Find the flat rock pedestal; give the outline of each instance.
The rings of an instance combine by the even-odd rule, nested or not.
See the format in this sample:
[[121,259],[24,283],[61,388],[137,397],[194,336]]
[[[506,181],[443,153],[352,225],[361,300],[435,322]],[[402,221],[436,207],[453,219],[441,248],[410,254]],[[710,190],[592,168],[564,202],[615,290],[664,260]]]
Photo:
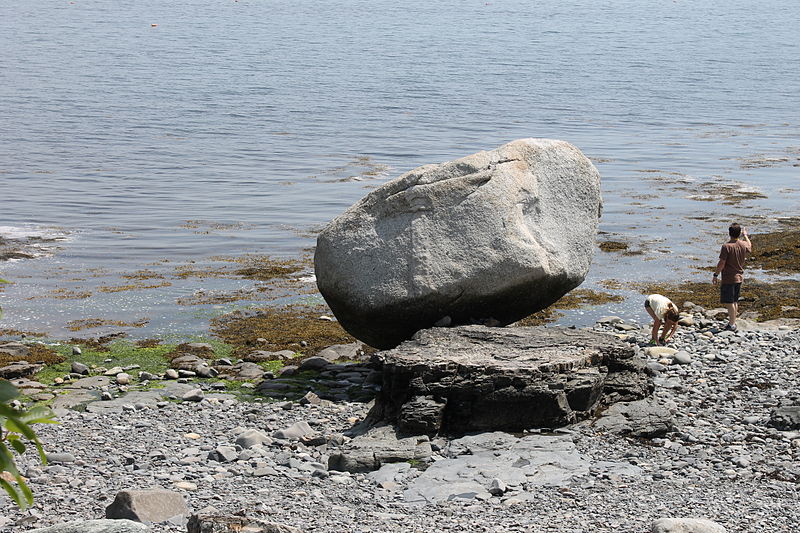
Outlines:
[[634,347],[610,335],[592,331],[549,327],[511,327],[495,328],[474,325],[449,328],[434,328],[421,331],[395,348],[375,354],[374,362],[382,373],[382,388],[366,421],[368,425],[386,422],[394,425],[402,435],[462,434],[471,432],[502,431],[515,432],[533,428],[554,428],[567,425],[590,416],[602,405],[641,399],[653,393],[652,381]]

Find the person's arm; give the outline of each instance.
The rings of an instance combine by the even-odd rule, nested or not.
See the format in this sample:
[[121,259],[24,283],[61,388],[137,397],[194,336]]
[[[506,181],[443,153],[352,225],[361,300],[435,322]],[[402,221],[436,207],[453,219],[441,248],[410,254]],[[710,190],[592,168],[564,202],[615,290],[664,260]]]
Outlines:
[[712,283],[715,284],[719,283],[719,279],[718,277],[723,270],[725,266],[728,253],[726,248],[723,244],[720,251],[719,261],[717,265],[712,279]]
[[752,252],[752,244],[749,238],[746,228],[742,228],[742,234],[741,238],[747,245],[748,252]]
[[712,279],[713,284],[715,284],[719,283],[719,275],[723,270],[727,261],[723,258],[720,258],[720,259],[717,265],[714,273]]
[[673,322],[671,327],[669,331],[665,334],[664,339],[665,342],[671,338],[677,330],[678,328],[678,324],[677,322]]

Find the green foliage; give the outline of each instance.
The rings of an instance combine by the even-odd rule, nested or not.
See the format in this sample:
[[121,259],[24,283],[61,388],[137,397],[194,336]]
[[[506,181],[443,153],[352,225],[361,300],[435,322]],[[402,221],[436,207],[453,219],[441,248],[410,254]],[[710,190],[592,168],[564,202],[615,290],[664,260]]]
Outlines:
[[[67,359],[62,363],[47,366],[37,374],[37,380],[46,384],[52,384],[54,379],[70,373],[72,361],[77,361],[92,367],[102,367],[139,365],[139,370],[161,375],[169,365],[169,361],[163,356],[174,349],[176,345],[172,344],[166,344],[148,348],[140,347],[129,341],[121,340],[110,343],[107,347],[108,351],[103,351],[88,345],[81,345],[82,352],[79,356],[72,353],[72,345],[63,344],[59,346],[50,346]],[[109,358],[112,362],[106,363]]]
[[17,468],[14,459],[14,452],[20,455],[24,454],[27,448],[23,440],[34,444],[42,462],[46,464],[46,456],[37,436],[30,426],[37,423],[56,423],[53,419],[55,415],[50,409],[41,406],[37,406],[29,409],[17,410],[12,407],[9,402],[19,396],[19,390],[6,380],[0,380],[0,485],[9,495],[20,508],[24,509],[33,502],[33,495]]
[[269,361],[264,361],[257,364],[264,370],[268,372],[272,372],[273,374],[277,374],[283,368],[285,364],[283,361],[277,360],[273,360]]
[[[11,282],[0,277],[0,283],[3,283],[6,284]],[[2,319],[3,314],[2,307],[0,307],[0,319]]]

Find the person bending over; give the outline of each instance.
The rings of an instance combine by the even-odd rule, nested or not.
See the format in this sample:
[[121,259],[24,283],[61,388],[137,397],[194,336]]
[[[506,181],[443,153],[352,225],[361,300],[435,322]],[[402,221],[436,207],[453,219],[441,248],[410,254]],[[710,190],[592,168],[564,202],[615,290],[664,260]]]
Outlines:
[[[654,322],[652,329],[650,344],[656,345],[665,344],[674,334],[678,328],[679,312],[677,306],[669,299],[659,294],[650,294],[645,300],[645,308],[649,315],[653,318]],[[659,337],[659,330],[663,323],[663,332]]]

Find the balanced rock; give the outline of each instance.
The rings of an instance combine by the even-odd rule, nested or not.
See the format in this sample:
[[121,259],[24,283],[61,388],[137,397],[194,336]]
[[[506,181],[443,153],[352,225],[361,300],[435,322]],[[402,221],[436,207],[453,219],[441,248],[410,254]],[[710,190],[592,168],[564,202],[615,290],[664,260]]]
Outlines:
[[448,316],[451,324],[486,323],[508,324],[550,305],[583,281],[593,256],[598,220],[602,206],[599,173],[579,149],[561,140],[525,139],[454,161],[416,168],[376,189],[331,222],[318,236],[315,258],[317,286],[340,323],[349,333],[375,347],[390,348]]
[[373,362],[381,369],[383,382],[368,418],[369,424],[384,421],[395,424],[403,434],[463,433],[477,431],[519,431],[536,427],[560,427],[591,416],[599,406],[610,401],[628,401],[640,399],[653,392],[653,383],[632,346],[610,335],[592,331],[537,327],[517,327],[495,328],[473,325],[423,330],[396,348],[375,354]]

